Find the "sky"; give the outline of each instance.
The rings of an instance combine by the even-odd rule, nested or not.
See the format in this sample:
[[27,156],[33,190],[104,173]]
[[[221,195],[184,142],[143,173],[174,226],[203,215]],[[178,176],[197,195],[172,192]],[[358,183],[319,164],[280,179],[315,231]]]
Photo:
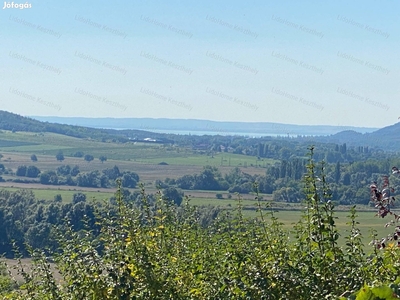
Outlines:
[[287,124],[383,127],[399,122],[400,114],[400,24],[398,20],[399,0],[313,1],[292,0],[272,1],[208,1],[127,1],[42,1],[1,2],[0,21],[0,109],[27,116],[110,117],[139,117],[251,122],[274,122]]

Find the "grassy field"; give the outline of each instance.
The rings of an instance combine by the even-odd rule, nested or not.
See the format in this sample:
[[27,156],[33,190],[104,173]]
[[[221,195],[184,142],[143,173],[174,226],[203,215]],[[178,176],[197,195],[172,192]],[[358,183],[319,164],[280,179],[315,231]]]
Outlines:
[[[376,211],[366,206],[361,206],[358,208],[357,217],[358,227],[362,234],[364,243],[367,244],[371,241],[370,234],[370,229],[375,229],[379,238],[381,238],[393,232],[393,227],[386,228],[384,225],[394,219],[389,216],[383,219],[376,216],[375,217]],[[285,203],[273,203],[275,215],[279,220],[279,222],[283,223],[283,228],[289,230],[293,229],[293,227],[300,219],[302,215],[302,210],[303,205],[299,204],[294,204],[288,205]],[[344,245],[344,237],[347,235],[350,228],[348,224],[349,220],[349,212],[350,206],[341,206],[336,209],[335,215],[337,218],[335,221],[338,229],[341,235],[340,243]],[[220,206],[221,208],[233,210],[237,208],[238,201],[234,199],[225,199],[221,200],[215,199],[210,199],[194,197],[190,202],[193,205],[201,205]],[[255,200],[247,199],[243,199],[241,202],[243,209],[243,215],[247,218],[259,218],[260,214],[257,210],[257,203]],[[261,201],[264,216],[268,219],[269,217],[270,208],[266,208],[267,201]],[[282,207],[275,207],[279,205]],[[397,211],[398,215],[400,211]]]
[[[60,194],[64,202],[68,202],[72,200],[73,194],[79,192],[86,194],[87,199],[106,200],[113,196],[115,189],[103,189],[97,190],[88,188],[78,189],[59,189],[31,188],[36,198],[46,200],[53,200],[55,195]],[[370,242],[370,228],[376,229],[379,237],[383,237],[393,231],[393,228],[385,228],[385,224],[391,220],[390,216],[383,219],[375,216],[375,211],[365,206],[359,208],[357,221],[360,222],[358,226],[363,236],[364,244]],[[197,206],[218,206],[223,209],[236,210],[238,203],[235,195],[230,199],[226,198],[228,194],[224,194],[224,199],[215,199],[215,192],[195,191],[185,191],[185,194],[190,195],[190,204]],[[302,205],[298,204],[274,203],[275,216],[283,223],[283,227],[288,230],[292,229],[294,224],[300,220],[302,212],[301,211]],[[346,224],[349,220],[348,217],[350,207],[342,206],[338,208],[335,214],[337,218],[336,223],[341,234],[341,244],[345,243],[343,237],[347,235],[346,231],[350,227]],[[243,215],[247,218],[257,218],[261,215],[256,211],[257,203],[254,199],[254,195],[246,195],[241,201],[243,209]],[[261,201],[264,214],[268,219],[268,212],[271,210],[265,206],[270,201]],[[13,191],[20,189],[19,187],[0,187],[3,189]],[[272,195],[263,195],[264,199],[270,200]],[[147,193],[153,193],[156,189],[147,189]]]
[[[110,192],[98,191],[79,190],[73,189],[68,190],[58,189],[49,189],[33,188],[31,189],[26,189],[32,191],[37,199],[51,201],[49,200],[54,200],[54,197],[59,194],[62,198],[65,203],[71,202],[74,194],[80,192],[85,194],[87,199],[93,199],[99,200],[108,199],[114,195],[113,190],[108,191]],[[12,192],[22,189],[15,187],[0,187],[1,190],[6,190]]]
[[[109,159],[117,161],[124,161],[128,160],[140,163],[151,164],[157,164],[163,162],[173,165],[203,166],[207,165],[233,167],[245,167],[264,168],[269,164],[275,161],[270,159],[258,160],[254,157],[230,153],[218,153],[212,156],[195,152],[190,149],[164,145],[147,143],[139,143],[135,142],[122,144],[101,142],[87,139],[82,139],[51,133],[39,133],[2,131],[0,134],[0,152],[13,153],[13,152],[30,154],[55,156],[57,152],[61,150],[66,157],[71,156],[76,152],[80,151],[86,154],[90,154],[97,158],[103,154]],[[83,157],[79,160],[83,163]]]
[[[390,222],[391,218],[387,217],[383,219],[376,216],[374,211],[361,211],[357,213],[358,216],[356,221],[360,223],[356,226],[360,229],[362,235],[364,244],[368,244],[372,239],[370,236],[370,230],[372,229],[376,230],[378,238],[382,238],[385,237],[389,234],[394,232],[394,227],[390,227],[386,228],[385,223]],[[349,222],[348,216],[350,212],[346,211],[338,211],[334,214],[337,218],[335,221],[340,234],[340,239],[339,243],[343,245],[345,241],[344,237],[349,235],[350,226],[345,223]],[[285,211],[281,210],[275,214],[279,221],[283,223],[284,228],[288,229],[292,229],[295,223],[300,219],[302,211]],[[251,217],[258,215],[255,211],[248,211],[244,214]]]
[[[235,167],[239,167],[245,172],[251,175],[260,174],[265,174],[265,167],[276,162],[270,159],[258,160],[254,157],[230,153],[217,153],[212,156],[186,148],[180,148],[172,146],[144,143],[110,143],[100,142],[88,139],[80,139],[52,133],[39,133],[0,131],[0,152],[3,156],[1,163],[15,172],[20,165],[35,165],[42,171],[56,170],[60,165],[78,165],[82,172],[111,168],[116,165],[122,171],[134,171],[140,176],[140,181],[151,187],[156,179],[164,180],[168,177],[176,179],[185,175],[200,173],[205,165],[210,165],[218,167],[222,174],[226,174]],[[86,162],[83,158],[73,157],[77,151],[92,155],[96,158],[91,162]],[[63,151],[65,159],[61,162],[56,160],[55,155],[59,150]],[[32,162],[30,158],[32,153],[38,157],[38,162]],[[97,159],[102,155],[106,156],[108,160],[103,163]],[[6,180],[16,178],[3,175]]]
[[[154,181],[158,179],[177,178],[187,174],[200,173],[205,165],[217,166],[222,174],[226,174],[235,167],[240,167],[242,171],[251,174],[264,174],[266,165],[276,162],[272,160],[258,160],[254,157],[228,153],[217,153],[211,156],[204,153],[195,152],[188,148],[179,148],[175,146],[141,143],[106,143],[85,139],[80,139],[52,133],[36,133],[0,131],[0,152],[3,156],[1,163],[15,171],[21,165],[34,165],[43,171],[53,170],[62,165],[78,165],[82,172],[111,168],[116,164],[122,172],[129,170],[139,174],[141,182],[145,183],[147,192],[151,193],[155,191]],[[10,190],[15,190],[19,188],[30,188],[38,199],[53,200],[55,195],[60,194],[64,201],[70,201],[74,193],[80,191],[86,194],[87,198],[106,199],[113,195],[115,189],[96,189],[62,186],[45,186],[38,184],[20,184],[7,182],[0,185]],[[218,205],[226,209],[232,209],[236,207],[237,201],[234,194],[230,200],[227,192],[222,192],[224,199],[219,200],[215,198],[216,191],[186,191],[185,194],[191,195],[191,204],[196,205]],[[363,235],[367,238],[369,228],[376,228],[380,237],[391,231],[383,226],[388,221],[374,217],[374,212],[358,212],[360,225]],[[300,217],[297,205],[286,207],[298,210],[282,210],[276,214],[284,224],[285,228],[291,228]],[[256,217],[254,195],[243,195],[244,214],[252,218]],[[343,237],[346,228],[347,212],[342,209],[337,214],[338,218],[337,224],[341,231]],[[89,163],[82,158],[71,157],[77,151],[93,155],[96,159]],[[55,159],[55,155],[60,149],[64,152],[65,160],[60,162]],[[103,164],[96,158],[104,154],[109,159]],[[30,158],[31,154],[37,154],[38,162],[32,162]],[[264,199],[271,200],[271,195],[263,195]],[[168,163],[161,166],[161,162]],[[7,176],[2,176],[7,180]]]

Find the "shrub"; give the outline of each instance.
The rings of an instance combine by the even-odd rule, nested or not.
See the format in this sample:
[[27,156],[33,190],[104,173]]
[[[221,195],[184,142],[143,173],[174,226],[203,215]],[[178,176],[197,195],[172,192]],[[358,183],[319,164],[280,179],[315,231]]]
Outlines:
[[18,166],[16,173],[16,176],[26,176],[27,166],[23,165],[24,166]]
[[79,157],[79,158],[84,156],[84,153],[81,151],[77,151],[79,152],[75,152],[73,155],[73,157]]
[[94,156],[89,154],[87,154],[84,156],[84,160],[88,162],[89,162],[94,160]]
[[[339,246],[334,204],[331,200],[330,189],[325,176],[325,164],[316,165],[312,159],[313,151],[311,146],[309,161],[304,179],[305,209],[302,217],[291,232],[286,230],[279,221],[271,207],[263,208],[260,200],[257,183],[253,186],[258,214],[257,219],[245,219],[242,209],[242,200],[238,196],[237,209],[225,213],[209,210],[201,216],[202,207],[191,206],[187,197],[179,208],[172,200],[176,199],[165,195],[180,193],[172,188],[156,193],[154,202],[141,185],[138,206],[122,199],[132,196],[122,190],[120,179],[114,205],[88,207],[84,201],[75,201],[70,211],[75,220],[58,229],[57,239],[60,247],[52,256],[62,277],[61,281],[55,280],[47,262],[47,254],[43,251],[30,250],[33,261],[32,272],[20,269],[25,282],[16,290],[7,294],[8,299],[237,299],[341,299],[345,297],[361,299],[394,299],[398,293],[397,284],[400,280],[400,251],[394,243],[374,248],[372,253],[366,253],[357,224],[355,206],[349,212],[349,228],[345,246]],[[388,186],[384,180],[384,188],[370,187],[376,197],[380,215],[390,215],[388,202],[383,192]]]
[[35,178],[40,174],[40,170],[35,166],[28,166],[26,170],[26,177]]
[[64,160],[65,159],[62,151],[59,151],[56,155],[56,156],[57,161],[61,161],[60,162]]

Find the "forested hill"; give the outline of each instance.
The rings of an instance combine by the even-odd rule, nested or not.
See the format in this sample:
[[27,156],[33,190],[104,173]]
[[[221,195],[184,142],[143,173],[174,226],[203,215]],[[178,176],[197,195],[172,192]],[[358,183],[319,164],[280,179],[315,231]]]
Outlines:
[[[190,138],[173,134],[154,133],[149,131],[130,129],[126,130],[106,129],[94,128],[82,126],[45,122],[26,117],[0,110],[0,130],[39,132],[51,132],[79,138],[88,138],[105,141],[111,141],[126,142],[130,140],[142,140],[149,138],[164,143],[172,143],[184,140],[196,144],[205,138],[192,136]],[[351,130],[342,131],[332,135],[324,135],[309,137],[302,136],[297,138],[291,137],[291,140],[297,140],[309,143],[332,143],[341,144],[345,143],[349,146],[368,146],[388,151],[400,151],[400,123],[397,123],[372,132],[362,133]],[[218,132],[218,128],[211,128]]]
[[88,138],[100,140],[110,140],[124,142],[134,139],[141,140],[145,138],[150,138],[162,140],[162,135],[140,130],[124,130],[124,131],[109,129],[99,129],[87,127],[62,124],[46,122],[43,122],[26,117],[20,116],[20,115],[0,110],[0,130],[35,132],[47,132],[56,133],[79,138]]
[[320,137],[316,138],[317,141],[322,142],[341,143],[345,143],[349,146],[368,146],[381,149],[387,151],[400,151],[400,122],[393,125],[388,126],[373,132],[369,133],[362,134],[351,130],[338,133],[330,136]]
[[236,134],[242,133],[244,135],[258,134],[267,135],[282,135],[286,136],[305,135],[310,135],[314,136],[334,134],[346,130],[352,130],[363,133],[376,131],[379,128],[320,125],[301,125],[266,122],[238,122],[216,121],[196,119],[179,119],[157,118],[101,118],[71,117],[48,117],[32,116],[32,118],[42,121],[99,128],[107,128],[122,129],[127,128],[149,130],[187,131],[192,133],[199,132],[209,133],[211,135],[217,133],[224,135],[231,133]]

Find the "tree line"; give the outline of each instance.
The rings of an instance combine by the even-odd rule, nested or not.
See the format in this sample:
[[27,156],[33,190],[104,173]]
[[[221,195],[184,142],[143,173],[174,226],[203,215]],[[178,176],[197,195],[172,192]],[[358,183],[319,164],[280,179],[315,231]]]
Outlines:
[[[306,173],[303,181],[305,194],[303,215],[293,228],[288,230],[279,220],[273,209],[264,210],[257,194],[258,218],[246,219],[239,204],[234,213],[219,214],[209,225],[203,227],[199,220],[200,210],[186,201],[179,208],[158,192],[151,202],[142,188],[139,205],[133,206],[126,202],[120,188],[113,206],[96,206],[93,212],[89,210],[83,227],[67,223],[54,232],[59,247],[55,251],[29,249],[34,260],[29,271],[20,264],[18,268],[24,282],[13,287],[4,283],[0,293],[8,299],[194,299],[361,299],[397,299],[400,294],[399,247],[400,232],[397,227],[383,240],[374,233],[372,246],[365,246],[362,241],[362,234],[358,226],[356,210],[354,206],[349,210],[348,229],[344,234],[345,244],[339,242],[339,233],[336,223],[335,206],[331,199],[324,164],[315,164],[311,157],[306,166]],[[381,184],[371,185],[371,194],[381,218],[390,216],[390,203],[386,190],[393,188],[388,177]],[[57,280],[49,265],[49,256],[56,265],[62,280]],[[48,214],[36,214],[34,219],[40,219]],[[398,169],[393,167],[392,175],[399,174]],[[77,214],[83,213],[79,208]]]
[[[14,182],[37,182],[37,178],[39,183],[46,185],[64,185],[85,187],[104,188],[115,187],[116,185],[115,181],[120,178],[121,180],[122,187],[127,188],[135,188],[140,180],[139,176],[137,173],[130,171],[120,171],[116,165],[112,168],[107,168],[101,171],[97,170],[89,172],[80,172],[78,164],[74,166],[66,165],[61,165],[54,171],[46,171],[42,172],[39,168],[33,165],[30,166],[22,165],[17,167],[15,175],[21,177],[26,177],[33,180],[14,179],[10,179]],[[5,168],[3,164],[0,164],[0,174],[12,174],[12,171]]]
[[[164,188],[170,186],[187,190],[201,190],[224,191],[231,193],[236,193],[247,194],[255,191],[254,184],[257,184],[258,193],[273,194],[274,201],[295,203],[299,203],[304,199],[302,178],[306,172],[306,159],[295,158],[293,159],[283,160],[275,164],[267,166],[266,171],[264,175],[251,175],[245,172],[245,168],[234,168],[226,174],[222,175],[218,168],[213,166],[205,166],[202,172],[198,174],[190,174],[174,179],[167,178],[163,181],[157,180],[157,185]],[[340,205],[369,204],[369,192],[366,186],[372,182],[379,182],[391,165],[396,165],[400,164],[400,159],[393,157],[389,159],[372,159],[350,163],[326,163],[326,176],[330,183],[329,187],[332,194],[332,201]],[[392,183],[394,187],[400,189],[400,179],[394,178]]]

